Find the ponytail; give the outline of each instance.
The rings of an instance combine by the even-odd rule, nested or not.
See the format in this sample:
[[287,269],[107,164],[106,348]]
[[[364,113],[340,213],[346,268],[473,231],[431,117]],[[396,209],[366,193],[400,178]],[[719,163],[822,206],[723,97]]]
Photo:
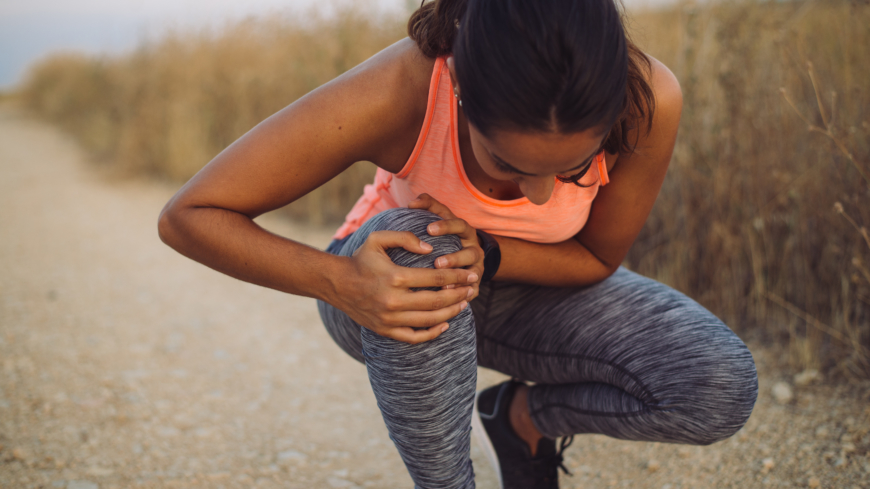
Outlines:
[[435,0],[424,4],[410,17],[407,28],[409,37],[416,42],[418,46],[427,57],[434,58],[451,54],[459,20],[463,17],[469,0]]

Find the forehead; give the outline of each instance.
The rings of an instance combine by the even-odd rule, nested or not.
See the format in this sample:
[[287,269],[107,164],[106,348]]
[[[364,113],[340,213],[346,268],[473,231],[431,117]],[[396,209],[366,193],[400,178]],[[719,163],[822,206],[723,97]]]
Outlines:
[[600,129],[594,128],[582,132],[566,134],[515,131],[507,130],[493,130],[487,138],[478,133],[480,143],[491,153],[517,169],[531,174],[548,173],[557,173],[574,168],[590,157],[600,148],[604,135]]

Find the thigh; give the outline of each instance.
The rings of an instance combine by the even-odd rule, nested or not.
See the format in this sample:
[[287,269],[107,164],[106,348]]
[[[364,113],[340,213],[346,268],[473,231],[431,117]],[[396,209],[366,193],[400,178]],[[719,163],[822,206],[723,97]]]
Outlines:
[[694,399],[698,389],[735,388],[747,392],[757,388],[754,363],[744,343],[714,315],[685,295],[665,285],[621,268],[613,276],[598,284],[583,288],[557,288],[513,284],[493,283],[484,288],[472,305],[477,327],[479,364],[522,379],[544,384],[563,384],[583,382],[599,382],[619,387],[648,406],[662,408]]

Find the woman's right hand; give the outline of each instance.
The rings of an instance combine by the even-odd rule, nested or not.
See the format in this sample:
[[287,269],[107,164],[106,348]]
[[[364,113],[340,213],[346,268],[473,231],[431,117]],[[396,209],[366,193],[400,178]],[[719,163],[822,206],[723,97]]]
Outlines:
[[[370,234],[365,242],[349,260],[346,276],[337,278],[336,297],[332,304],[343,311],[359,324],[383,336],[411,344],[416,344],[434,339],[448,329],[448,321],[466,308],[473,291],[471,286],[479,280],[477,274],[468,270],[454,269],[409,268],[396,265],[387,254],[387,249],[400,248],[419,254],[427,254],[433,251],[432,247],[410,232],[378,231]],[[423,287],[436,287],[441,290],[410,290]]]

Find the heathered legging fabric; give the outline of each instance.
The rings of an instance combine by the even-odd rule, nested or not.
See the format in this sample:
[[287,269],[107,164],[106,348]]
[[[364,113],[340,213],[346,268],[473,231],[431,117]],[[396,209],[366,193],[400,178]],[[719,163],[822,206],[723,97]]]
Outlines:
[[[533,422],[542,434],[550,438],[583,433],[598,433],[621,439],[696,444],[709,444],[733,435],[747,421],[757,397],[757,376],[752,356],[742,341],[714,315],[684,295],[659,283],[622,268],[599,284],[581,288],[562,288],[498,282],[485,283],[471,306],[450,321],[451,328],[435,340],[413,346],[383,337],[357,325],[347,315],[322,301],[317,304],[330,336],[350,355],[366,364],[378,405],[391,435],[418,489],[474,488],[474,476],[469,454],[469,437],[477,364],[533,383],[528,400]],[[426,211],[394,208],[372,218],[345,240],[332,242],[328,251],[350,257],[372,231],[384,230],[411,231],[434,247],[433,254],[417,255],[397,248],[388,252],[393,261],[402,266],[433,267],[434,258],[460,249],[457,236],[430,237],[425,227],[440,218]]]

